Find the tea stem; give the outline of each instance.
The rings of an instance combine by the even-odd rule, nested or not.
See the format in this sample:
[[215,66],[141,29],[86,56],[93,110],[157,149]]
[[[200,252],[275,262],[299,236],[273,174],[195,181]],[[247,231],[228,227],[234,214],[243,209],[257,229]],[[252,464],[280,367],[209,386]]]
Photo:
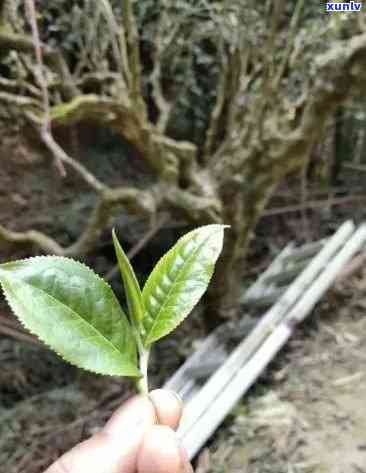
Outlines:
[[142,374],[142,376],[137,382],[137,388],[140,393],[144,395],[148,395],[149,390],[148,385],[148,377],[147,372],[150,350],[143,347],[139,347],[139,352],[140,370]]

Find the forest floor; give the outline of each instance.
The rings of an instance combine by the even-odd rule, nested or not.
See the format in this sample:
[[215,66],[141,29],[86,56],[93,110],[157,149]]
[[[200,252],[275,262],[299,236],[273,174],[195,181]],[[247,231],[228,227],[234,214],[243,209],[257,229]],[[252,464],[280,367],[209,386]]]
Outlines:
[[[358,274],[335,290],[330,291],[252,389],[228,418],[195,462],[198,473],[309,473],[366,473],[366,272]],[[81,372],[65,364],[42,346],[0,335],[0,464],[6,473],[41,473],[56,457],[82,439],[96,432],[116,407],[134,392],[134,387],[127,381],[99,377]],[[20,157],[21,165],[14,166],[6,159],[0,171],[0,223],[17,230],[35,228],[57,236],[60,242],[67,245],[77,236],[94,199],[71,174],[66,184],[55,181],[52,171],[36,160],[27,163]],[[280,217],[262,221],[258,227],[245,278],[245,283],[264,270],[277,252],[290,240],[315,240],[333,232],[350,214],[359,221],[365,219],[365,213],[361,205],[357,210],[310,214],[312,219]],[[172,336],[158,344],[152,360],[151,375],[152,386],[161,386],[194,349],[196,343],[204,338],[201,319],[193,314]],[[89,262],[100,275],[110,268],[114,257],[108,235],[98,249],[98,254]],[[110,153],[109,169],[100,169],[101,176],[112,184],[130,176],[118,176],[114,170],[120,168],[119,152]],[[149,247],[137,264],[142,274],[163,248],[158,246]],[[128,241],[132,244],[136,238],[136,226],[122,221]],[[15,254],[12,247],[2,250],[1,258],[15,258],[26,254],[22,249]],[[175,239],[174,228],[158,236],[165,246]],[[94,167],[100,153],[87,155]],[[0,302],[0,317],[8,314],[8,308]],[[281,205],[288,200],[287,193],[282,201],[277,195],[275,205]]]
[[[289,473],[354,473],[366,472],[366,278],[366,270],[330,292],[317,307],[309,320],[299,330],[246,397],[225,422],[198,458],[196,465],[197,473]],[[96,431],[115,408],[132,393],[134,387],[123,381],[105,379],[82,373],[64,364],[48,351],[36,346],[1,338],[0,345],[1,374],[0,383],[0,461],[7,473],[20,473],[26,469],[27,473],[40,473],[61,452]],[[164,368],[165,374],[153,363],[153,384],[160,385],[192,345],[182,345],[193,328],[200,337],[198,326],[185,323],[175,338],[161,344],[155,359],[170,360]],[[173,350],[174,346],[180,346],[181,351]]]
[[299,330],[286,349],[276,360],[243,402],[237,407],[213,440],[210,450],[202,453],[199,462],[199,473],[239,472],[254,473],[309,473],[366,473],[366,315],[366,272],[336,291],[332,291],[313,313],[310,321]]

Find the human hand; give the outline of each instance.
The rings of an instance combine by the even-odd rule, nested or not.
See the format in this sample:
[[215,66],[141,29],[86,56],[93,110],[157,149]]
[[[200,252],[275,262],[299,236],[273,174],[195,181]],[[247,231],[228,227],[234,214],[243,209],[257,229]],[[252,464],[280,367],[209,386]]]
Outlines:
[[124,403],[112,416],[102,430],[87,440],[81,443],[66,453],[47,469],[45,473],[189,473],[193,472],[186,453],[180,443],[175,432],[178,427],[182,412],[182,404],[172,392],[160,389],[151,392],[148,397],[136,396]]

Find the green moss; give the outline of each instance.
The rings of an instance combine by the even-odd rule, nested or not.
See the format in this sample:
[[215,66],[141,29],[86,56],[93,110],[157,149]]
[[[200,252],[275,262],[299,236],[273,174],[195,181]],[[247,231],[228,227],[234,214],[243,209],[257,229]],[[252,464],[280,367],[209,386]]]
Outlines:
[[85,118],[94,116],[97,111],[98,97],[94,95],[83,95],[76,97],[71,101],[67,103],[54,106],[51,110],[51,120],[56,123],[60,125],[67,125],[75,123]]

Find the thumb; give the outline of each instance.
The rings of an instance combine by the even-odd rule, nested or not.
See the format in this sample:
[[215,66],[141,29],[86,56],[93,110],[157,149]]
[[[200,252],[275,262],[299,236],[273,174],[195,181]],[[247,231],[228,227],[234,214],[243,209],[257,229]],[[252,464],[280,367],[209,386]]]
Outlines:
[[147,397],[137,396],[126,402],[110,419],[102,431],[78,445],[58,459],[45,473],[79,473],[84,471],[90,473],[136,473],[137,455],[145,434],[154,424],[156,419],[154,406]]

